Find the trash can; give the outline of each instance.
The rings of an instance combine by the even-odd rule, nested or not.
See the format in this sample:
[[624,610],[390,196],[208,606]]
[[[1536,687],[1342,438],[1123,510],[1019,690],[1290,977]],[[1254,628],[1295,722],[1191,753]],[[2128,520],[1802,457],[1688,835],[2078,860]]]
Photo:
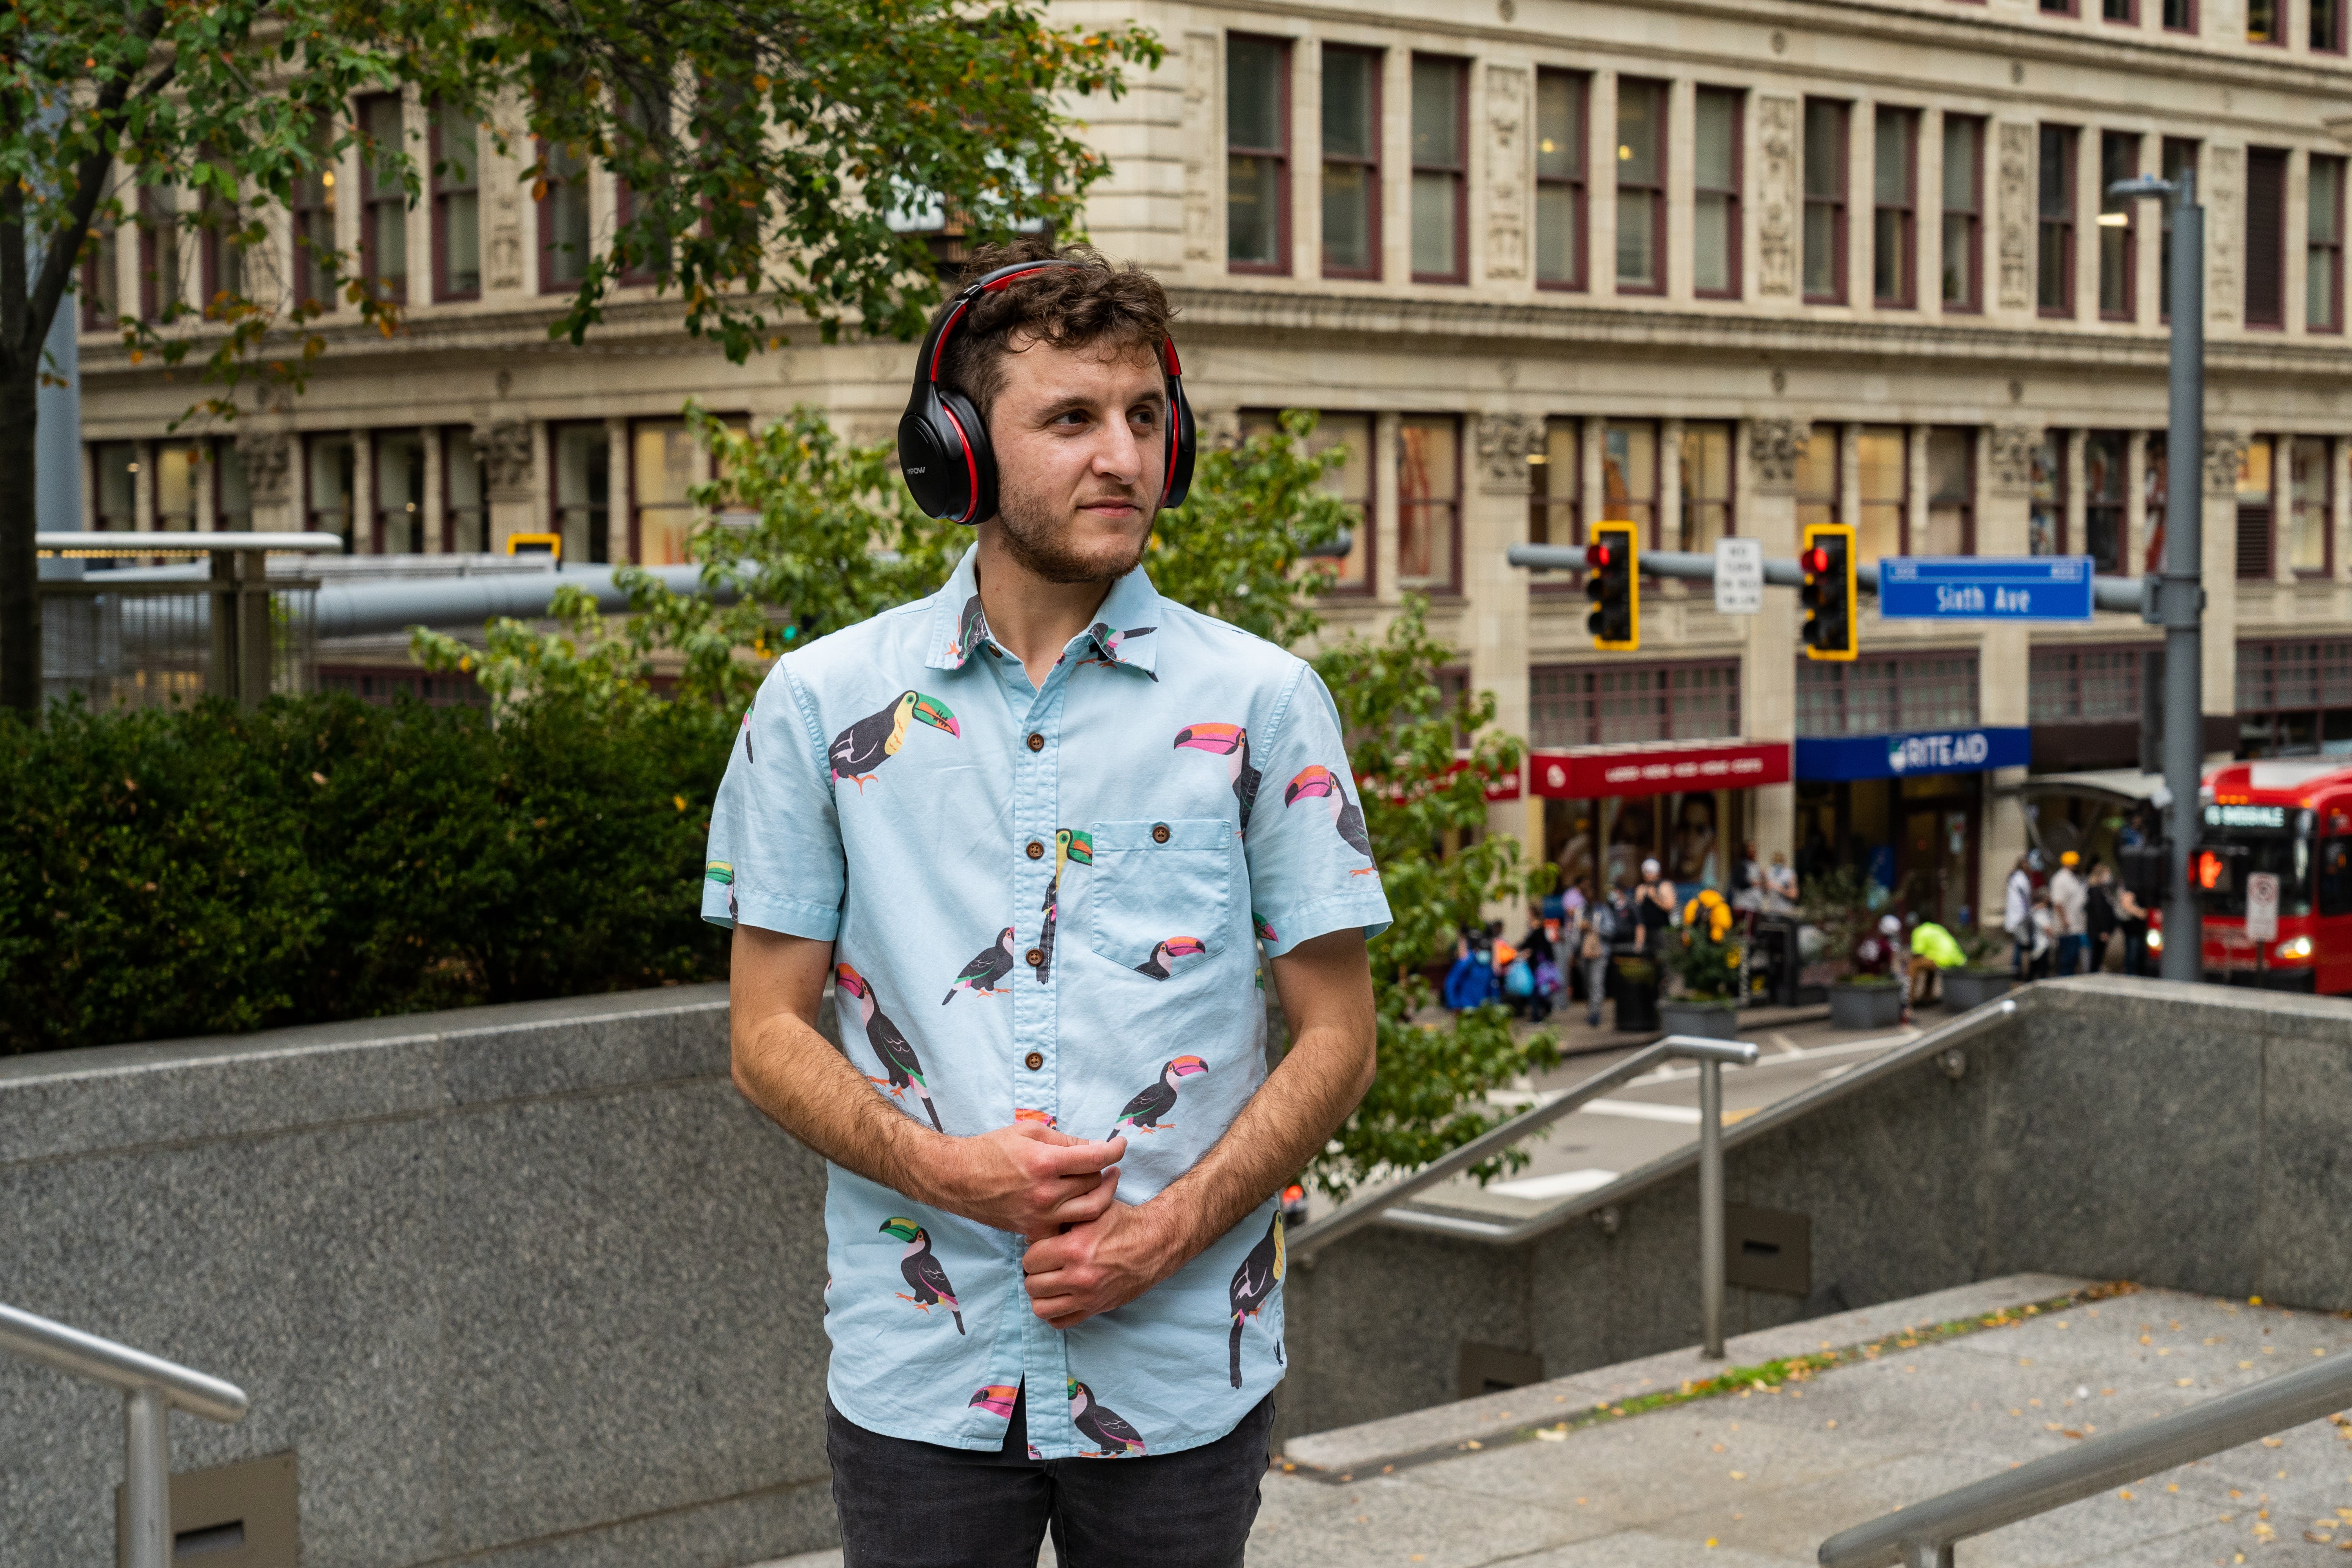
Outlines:
[[1611,988],[1614,994],[1614,1024],[1620,1032],[1650,1031],[1661,1028],[1657,1007],[1658,980],[1656,965],[1648,957],[1625,952],[1613,956]]

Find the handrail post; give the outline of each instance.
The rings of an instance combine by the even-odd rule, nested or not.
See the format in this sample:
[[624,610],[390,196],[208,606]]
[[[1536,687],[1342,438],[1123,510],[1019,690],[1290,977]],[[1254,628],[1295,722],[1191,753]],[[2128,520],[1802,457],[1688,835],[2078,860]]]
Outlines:
[[124,1563],[127,1568],[169,1568],[173,1552],[169,1505],[169,1399],[163,1388],[150,1384],[125,1391]]
[[1721,1112],[1721,1063],[1709,1058],[1699,1062],[1700,1156],[1699,1168],[1701,1284],[1704,1341],[1703,1356],[1710,1361],[1726,1359],[1724,1322],[1726,1287],[1724,1173]]
[[1955,1547],[1949,1542],[1939,1544],[1926,1541],[1916,1541],[1904,1543],[1904,1568],[1955,1568]]

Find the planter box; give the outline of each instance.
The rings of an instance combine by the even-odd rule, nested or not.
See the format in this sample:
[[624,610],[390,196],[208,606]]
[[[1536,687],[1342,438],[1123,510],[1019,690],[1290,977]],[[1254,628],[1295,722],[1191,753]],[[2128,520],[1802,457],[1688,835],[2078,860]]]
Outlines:
[[2015,985],[2015,974],[2006,970],[1960,968],[1943,972],[1940,977],[1946,1009],[1956,1013],[1966,1012],[2004,994]]
[[1614,1026],[1620,1032],[1641,1032],[1659,1027],[1656,965],[1648,959],[1629,954],[1620,954],[1613,957],[1611,990],[1614,1003]]
[[1895,982],[1875,986],[1840,982],[1830,987],[1831,1025],[1835,1028],[1851,1029],[1890,1027],[1899,1023],[1905,993],[1903,986]]
[[1738,1033],[1736,1006],[1730,1001],[1697,1001],[1680,999],[1659,1002],[1657,1009],[1662,1026],[1667,1035],[1685,1035],[1713,1039],[1736,1039]]

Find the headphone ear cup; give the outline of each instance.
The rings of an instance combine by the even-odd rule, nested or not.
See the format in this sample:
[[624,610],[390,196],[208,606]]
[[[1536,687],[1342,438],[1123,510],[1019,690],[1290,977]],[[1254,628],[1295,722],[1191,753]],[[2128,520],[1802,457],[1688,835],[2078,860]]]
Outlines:
[[1180,377],[1171,377],[1171,416],[1169,424],[1162,507],[1172,508],[1182,505],[1188,495],[1194,470],[1197,449],[1197,435],[1194,417]]
[[953,520],[968,514],[971,501],[971,471],[959,434],[940,405],[936,395],[928,385],[920,389],[898,426],[898,448],[902,477],[914,499],[926,514],[936,519]]
[[936,393],[949,438],[955,441],[966,503],[962,510],[932,514],[972,525],[994,516],[998,508],[998,474],[983,416],[961,391],[941,387]]

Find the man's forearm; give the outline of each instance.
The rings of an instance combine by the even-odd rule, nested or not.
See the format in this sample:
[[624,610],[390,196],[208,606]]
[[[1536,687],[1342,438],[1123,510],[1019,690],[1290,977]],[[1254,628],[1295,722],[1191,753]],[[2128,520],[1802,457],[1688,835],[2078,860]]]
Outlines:
[[833,1163],[922,1202],[929,1202],[927,1169],[937,1163],[940,1149],[925,1150],[926,1141],[944,1147],[948,1140],[914,1121],[886,1102],[831,1043],[806,1021],[787,1011],[738,1025],[733,1051],[733,1080],[749,1100],[796,1139]]

